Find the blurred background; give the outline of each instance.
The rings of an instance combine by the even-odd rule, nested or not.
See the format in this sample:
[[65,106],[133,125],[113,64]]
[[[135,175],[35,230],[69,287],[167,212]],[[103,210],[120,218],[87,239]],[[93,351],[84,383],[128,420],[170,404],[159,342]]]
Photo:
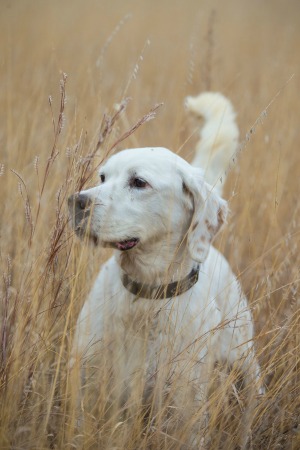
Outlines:
[[[39,128],[43,132],[47,125],[47,101],[49,93],[56,97],[58,80],[62,71],[68,73],[68,108],[69,122],[76,113],[78,132],[83,128],[94,130],[101,113],[126,96],[133,97],[131,108],[140,113],[157,102],[164,102],[159,124],[150,124],[151,131],[142,139],[151,139],[151,145],[162,144],[177,149],[181,144],[182,127],[178,116],[183,115],[182,104],[185,95],[194,94],[206,89],[221,91],[232,99],[238,113],[242,134],[295,73],[294,79],[284,91],[272,109],[273,121],[278,111],[292,98],[298,84],[299,4],[297,0],[212,1],[131,1],[72,0],[44,2],[37,0],[13,1],[1,0],[1,99],[3,103],[1,123],[8,124],[8,131],[5,126],[0,139],[11,149],[13,132],[26,113],[32,134]],[[45,116],[36,117],[32,123],[33,110],[28,111],[30,100],[39,93],[39,104],[44,106]],[[265,126],[266,135],[270,125],[268,120]],[[23,151],[28,144],[22,140]]]

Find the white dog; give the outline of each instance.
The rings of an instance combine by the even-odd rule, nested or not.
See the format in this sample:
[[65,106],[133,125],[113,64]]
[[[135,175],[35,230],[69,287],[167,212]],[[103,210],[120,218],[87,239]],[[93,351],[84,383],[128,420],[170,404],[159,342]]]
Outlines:
[[[237,280],[223,256],[212,245],[212,240],[226,219],[227,203],[219,195],[222,186],[219,180],[237,146],[238,134],[233,108],[228,100],[218,93],[205,93],[195,98],[188,97],[186,106],[206,119],[193,166],[166,148],[138,148],[121,151],[107,160],[100,169],[100,185],[69,197],[69,206],[76,232],[100,246],[115,248],[115,253],[103,266],[78,318],[72,358],[91,358],[101,352],[106,332],[119,334],[118,358],[122,375],[129,384],[141,367],[141,352],[144,356],[143,369],[146,381],[155,379],[160,371],[166,370],[166,380],[183,377],[183,384],[195,383],[199,398],[205,395],[206,376],[215,361],[227,361],[229,365],[237,365],[243,370],[246,381],[256,383],[258,391],[262,392],[259,367],[254,354],[252,320],[246,299]],[[204,165],[205,177],[215,189],[204,180],[203,172],[198,166],[198,161]]]

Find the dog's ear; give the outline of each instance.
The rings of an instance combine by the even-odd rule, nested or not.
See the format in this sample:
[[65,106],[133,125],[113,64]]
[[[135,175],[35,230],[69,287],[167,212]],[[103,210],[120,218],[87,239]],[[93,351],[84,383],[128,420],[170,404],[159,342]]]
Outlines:
[[210,245],[213,239],[220,229],[226,219],[228,211],[227,202],[220,197],[214,192],[212,187],[204,181],[201,171],[194,168],[192,173],[184,177],[184,189],[186,189],[188,194],[192,196],[193,204],[193,214],[190,227],[188,233],[188,248],[191,258],[198,262],[203,262],[206,258],[208,254]]

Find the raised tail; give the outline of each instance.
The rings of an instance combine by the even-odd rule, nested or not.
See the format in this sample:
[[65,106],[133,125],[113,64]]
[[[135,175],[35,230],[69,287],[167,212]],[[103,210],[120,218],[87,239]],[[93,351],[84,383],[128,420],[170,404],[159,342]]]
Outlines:
[[238,148],[239,130],[235,120],[236,116],[234,109],[230,101],[220,93],[210,92],[205,92],[195,97],[188,96],[185,103],[188,110],[199,116],[203,117],[205,121],[203,126],[200,131],[200,139],[196,149],[196,153],[192,165],[202,168],[204,172],[204,176],[207,182],[212,185],[221,196],[225,180],[225,172],[229,164],[231,158]]

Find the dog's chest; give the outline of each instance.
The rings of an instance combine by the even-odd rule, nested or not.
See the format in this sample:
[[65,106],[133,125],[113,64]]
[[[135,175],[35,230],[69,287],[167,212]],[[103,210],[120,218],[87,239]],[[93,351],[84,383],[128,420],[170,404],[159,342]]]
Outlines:
[[140,359],[146,358],[149,366],[156,366],[158,361],[173,362],[187,358],[195,362],[199,362],[205,355],[207,351],[207,334],[205,317],[200,316],[189,306],[187,302],[183,303],[182,299],[173,299],[161,302],[148,300],[139,299],[135,301],[125,301],[116,318],[116,325],[119,330],[122,329],[122,347],[130,360],[132,357]]

